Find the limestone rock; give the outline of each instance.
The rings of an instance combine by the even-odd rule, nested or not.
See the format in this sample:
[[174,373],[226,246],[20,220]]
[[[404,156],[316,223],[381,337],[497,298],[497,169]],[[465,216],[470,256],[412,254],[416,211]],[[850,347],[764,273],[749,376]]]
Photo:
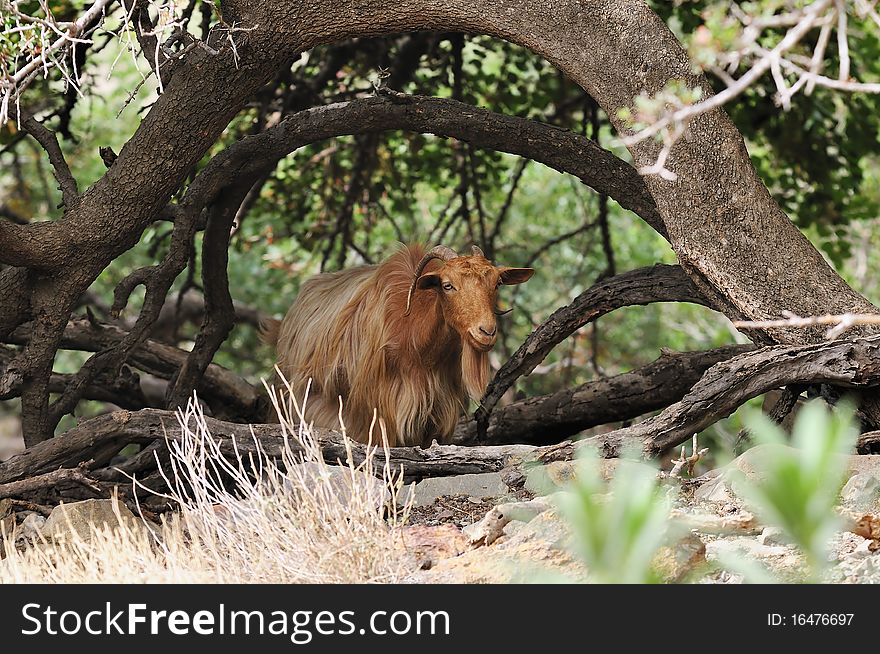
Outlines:
[[731,504],[735,502],[729,482],[724,475],[718,475],[713,479],[709,480],[698,487],[694,494],[694,500],[723,504]]
[[391,492],[383,481],[367,472],[355,471],[346,466],[323,465],[316,462],[304,462],[291,466],[284,484],[286,490],[292,491],[303,486],[312,487],[318,484],[327,484],[329,490],[334,495],[346,506],[351,502],[354,492],[367,495],[372,503],[385,505],[391,501]]
[[788,544],[785,537],[783,530],[780,528],[772,526],[767,526],[762,531],[758,538],[758,542],[763,545],[784,545]]
[[427,570],[434,566],[437,561],[457,556],[468,550],[468,538],[453,525],[448,524],[434,526],[414,525],[403,526],[399,530],[404,548],[414,556],[419,568]]
[[700,538],[694,534],[690,534],[673,544],[661,547],[655,554],[652,560],[653,567],[663,580],[669,583],[677,583],[686,579],[689,574],[696,571],[706,563],[706,546]]
[[143,521],[135,516],[123,503],[108,499],[92,499],[66,504],[62,504],[54,508],[42,527],[41,532],[45,538],[57,541],[69,538],[73,532],[81,539],[85,541],[90,541],[93,535],[93,527],[102,528],[105,524],[115,528],[121,526],[137,530],[146,529]]
[[874,507],[880,497],[880,479],[872,474],[862,472],[854,475],[849,479],[841,491],[841,500],[844,505],[850,508],[861,510],[868,510]]
[[545,511],[519,528],[508,538],[499,539],[493,546],[472,549],[459,556],[441,560],[431,569],[420,574],[414,581],[434,583],[519,583],[552,580],[575,582],[587,581],[586,567],[570,552],[571,534],[565,522],[553,511]]

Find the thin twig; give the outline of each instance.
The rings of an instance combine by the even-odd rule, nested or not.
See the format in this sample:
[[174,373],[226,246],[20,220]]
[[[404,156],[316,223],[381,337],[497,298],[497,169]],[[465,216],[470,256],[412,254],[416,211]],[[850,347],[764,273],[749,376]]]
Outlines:
[[60,147],[56,134],[35,118],[29,115],[21,123],[22,128],[34,138],[43,148],[47,153],[62,194],[62,202],[66,208],[72,207],[77,201],[79,197],[78,187]]
[[802,317],[784,311],[785,319],[754,321],[734,321],[732,325],[738,329],[766,329],[791,327],[792,328],[805,328],[823,325],[833,326],[827,332],[825,337],[830,340],[836,338],[846,331],[856,326],[880,325],[880,314],[853,314],[849,313],[836,315],[829,314],[818,316]]

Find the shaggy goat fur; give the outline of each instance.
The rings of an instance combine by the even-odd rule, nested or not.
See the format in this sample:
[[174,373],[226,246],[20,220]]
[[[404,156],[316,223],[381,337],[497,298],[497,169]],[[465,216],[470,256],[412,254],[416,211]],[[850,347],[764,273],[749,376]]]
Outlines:
[[[480,399],[489,380],[488,352],[476,349],[444,313],[439,291],[432,289],[418,291],[414,295],[410,314],[405,316],[408,291],[425,251],[422,246],[412,245],[401,249],[382,263],[317,275],[306,281],[283,321],[267,323],[263,331],[264,341],[276,344],[278,366],[298,398],[304,395],[308,381],[312,381],[304,416],[318,426],[338,428],[339,398],[343,401],[342,417],[350,437],[365,442],[375,414],[384,424],[390,446],[431,444],[431,439],[448,440],[470,397]],[[495,286],[501,272],[480,254],[453,259],[458,274],[480,280],[469,305],[475,312],[492,314]],[[444,264],[434,259],[425,269],[426,275],[441,268]]]

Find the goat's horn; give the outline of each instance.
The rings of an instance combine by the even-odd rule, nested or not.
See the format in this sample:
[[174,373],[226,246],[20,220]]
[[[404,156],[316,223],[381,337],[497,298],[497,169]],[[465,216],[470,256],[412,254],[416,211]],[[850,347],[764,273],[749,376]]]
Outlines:
[[438,245],[433,248],[425,254],[417,266],[414,277],[408,292],[406,309],[404,316],[410,315],[412,297],[416,287],[418,280],[429,261],[433,259],[439,259],[445,261],[455,258],[459,256],[455,251],[446,246]]
[[485,256],[481,248],[476,245],[472,245],[472,252],[474,256],[481,256],[485,258]]

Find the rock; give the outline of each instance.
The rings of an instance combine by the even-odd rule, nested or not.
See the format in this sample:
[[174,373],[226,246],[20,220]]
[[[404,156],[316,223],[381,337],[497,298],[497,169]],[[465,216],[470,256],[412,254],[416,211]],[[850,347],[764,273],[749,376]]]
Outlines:
[[465,528],[464,532],[469,538],[472,545],[490,545],[502,535],[507,524],[515,520],[523,522],[528,522],[541,513],[553,508],[549,498],[537,497],[528,501],[502,504],[494,507],[479,521]]
[[671,583],[677,583],[683,580],[689,575],[696,571],[706,563],[706,546],[700,538],[693,534],[688,534],[686,537],[671,545],[661,547],[654,556],[652,560],[652,566],[664,581]]
[[[706,557],[708,561],[717,561],[723,565],[732,560],[744,560],[745,563],[756,562],[766,570],[767,574],[778,582],[791,581],[802,581],[806,563],[795,547],[779,545],[767,545],[760,543],[757,537],[726,537],[706,542]],[[737,568],[728,572],[738,573]]]
[[759,542],[758,538],[750,537],[729,537],[711,541],[707,546],[707,558],[716,558],[719,553],[728,552],[747,555],[751,558],[759,559],[763,558],[784,557],[788,556],[794,552],[794,548],[782,545],[766,545]]
[[304,462],[291,466],[283,485],[287,491],[293,491],[304,486],[311,489],[318,484],[326,484],[331,493],[337,497],[347,507],[351,502],[354,492],[369,498],[370,504],[385,505],[391,503],[391,493],[385,482],[370,474],[359,470],[353,471],[350,467],[321,464],[316,462]]
[[516,467],[511,467],[503,469],[502,474],[502,480],[509,489],[518,489],[523,487],[526,481],[526,476],[520,468]]
[[849,471],[851,475],[864,474],[869,474],[880,480],[880,455],[875,454],[873,455],[847,455]]
[[865,514],[857,520],[854,526],[849,530],[869,541],[868,548],[872,552],[880,551],[880,518],[872,514]]
[[[749,480],[760,483],[765,473],[765,461],[777,451],[795,451],[793,447],[787,445],[763,444],[751,448],[723,467],[707,473],[712,479],[699,487],[695,493],[695,499],[718,502],[734,502],[737,491],[737,480],[733,471],[741,473]],[[847,491],[853,500],[857,500],[859,495],[858,488],[874,488],[875,492],[880,489],[880,455],[837,455],[845,458],[849,479],[859,477]],[[873,477],[875,482],[871,482],[869,477]]]
[[510,537],[514,535],[524,527],[528,524],[526,522],[519,520],[511,520],[508,524],[503,527],[502,534],[505,536]]
[[871,554],[869,549],[870,541],[854,533],[847,531],[843,531],[835,534],[830,541],[830,557],[832,561],[840,561],[856,559],[860,559]]
[[694,494],[694,499],[698,501],[703,501],[727,505],[734,503],[734,498],[728,481],[724,475],[719,475],[698,487]]
[[688,529],[704,534],[720,535],[729,534],[739,535],[760,533],[761,527],[754,515],[748,511],[739,509],[734,507],[733,511],[725,511],[719,514],[690,509],[685,510],[673,508],[670,513],[670,519]]
[[577,461],[555,461],[548,464],[530,470],[525,481],[525,489],[537,495],[546,495],[570,484],[576,477]]
[[457,556],[465,552],[468,548],[468,538],[452,524],[444,524],[436,526],[410,525],[399,528],[403,545],[416,559],[417,565],[422,569],[430,569],[439,560]]
[[[469,474],[425,479],[415,485],[411,492],[414,506],[420,507],[430,505],[439,497],[450,495],[462,495],[480,499],[491,498],[500,498],[508,495],[508,488],[503,481],[501,473],[483,473],[479,474]],[[401,502],[405,502],[409,498],[409,493],[401,493]]]
[[17,530],[15,539],[16,543],[28,542],[32,543],[41,540],[40,536],[47,520],[41,515],[34,513],[30,513],[23,520]]
[[[576,461],[555,461],[533,469],[529,473],[525,484],[525,488],[537,495],[547,495],[564,488],[576,480],[580,464]],[[598,471],[605,483],[611,481],[622,461],[619,457],[610,459],[599,459],[598,464]],[[634,461],[626,461],[630,465],[642,465],[654,474],[655,468],[646,464]]]
[[828,570],[824,581],[828,583],[880,583],[880,553],[871,552],[869,548],[871,541],[849,532],[840,532],[831,539],[831,561],[836,564]]
[[[768,444],[762,444],[749,449],[728,464],[725,469],[735,468],[743,473],[750,479],[760,481],[763,474],[763,463],[774,451],[795,450],[795,448],[786,445]],[[880,455],[837,455],[845,458],[849,472],[849,476],[865,473],[870,474],[880,479]]]
[[93,528],[101,528],[107,525],[114,527],[123,527],[136,530],[147,530],[146,525],[129,510],[123,503],[108,499],[91,499],[67,504],[62,504],[54,508],[42,527],[41,532],[44,537],[56,541],[67,539],[74,533],[82,540],[89,542],[93,535]]
[[872,474],[866,473],[857,473],[850,478],[841,491],[841,500],[844,505],[850,508],[861,510],[868,510],[873,507],[880,495],[880,480]]
[[443,559],[429,570],[418,574],[412,581],[431,583],[519,583],[551,580],[575,582],[587,581],[587,569],[569,550],[571,543],[571,533],[565,521],[552,510],[543,512],[529,522],[514,530],[513,536],[498,541],[492,546],[473,549],[453,558]]
[[786,545],[788,544],[782,529],[774,526],[767,526],[762,531],[758,538],[758,542],[763,545]]

